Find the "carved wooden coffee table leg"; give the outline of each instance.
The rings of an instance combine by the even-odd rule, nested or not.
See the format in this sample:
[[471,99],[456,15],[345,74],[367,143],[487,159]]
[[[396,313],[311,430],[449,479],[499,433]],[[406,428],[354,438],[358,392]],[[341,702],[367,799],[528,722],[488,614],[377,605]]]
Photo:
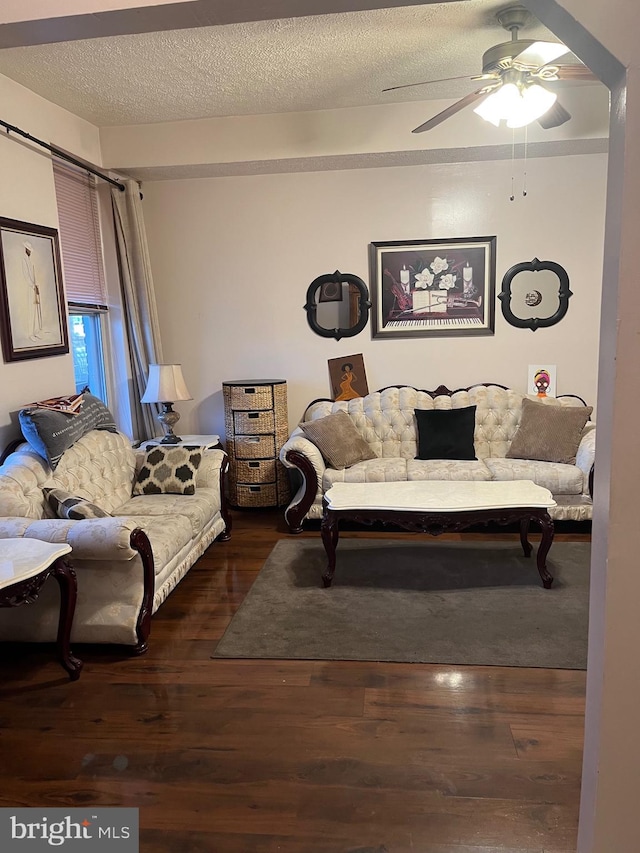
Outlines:
[[530,517],[523,517],[520,522],[520,539],[524,554],[525,557],[529,558],[533,550],[528,538],[528,534],[530,522]]
[[321,576],[325,589],[331,585],[335,571],[336,561],[336,552],[339,536],[338,520],[335,514],[329,509],[325,507],[321,524],[321,536],[328,560],[326,572]]
[[538,518],[542,531],[542,538],[537,553],[537,567],[545,589],[550,589],[554,579],[546,569],[546,557],[553,541],[554,533],[554,525],[553,521],[548,513],[543,513]]
[[70,648],[70,637],[77,596],[77,585],[75,571],[64,559],[58,558],[52,568],[52,573],[59,585],[61,598],[57,640],[57,645],[62,666],[69,674],[70,680],[77,680],[80,676],[84,663],[73,655]]

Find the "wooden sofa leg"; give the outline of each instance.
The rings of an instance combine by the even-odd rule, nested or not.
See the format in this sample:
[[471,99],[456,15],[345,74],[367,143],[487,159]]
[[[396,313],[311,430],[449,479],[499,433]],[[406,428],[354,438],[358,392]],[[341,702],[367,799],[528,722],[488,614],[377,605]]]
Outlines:
[[136,528],[131,532],[130,541],[131,547],[140,554],[143,566],[143,583],[144,587],[143,598],[136,625],[136,632],[139,641],[131,650],[132,655],[143,655],[147,650],[150,631],[155,583],[154,561],[150,543],[146,534],[142,529]]
[[227,541],[231,538],[232,524],[232,519],[229,508],[226,494],[227,476],[229,468],[229,463],[228,456],[225,456],[225,460],[220,469],[220,485],[221,507],[221,515],[225,524],[225,529],[222,534],[218,537],[219,541]]
[[296,450],[289,450],[286,455],[286,459],[302,473],[305,489],[302,497],[297,504],[289,507],[285,510],[285,519],[289,527],[290,533],[295,534],[302,533],[304,520],[315,499],[318,489],[318,480],[316,471],[309,459]]

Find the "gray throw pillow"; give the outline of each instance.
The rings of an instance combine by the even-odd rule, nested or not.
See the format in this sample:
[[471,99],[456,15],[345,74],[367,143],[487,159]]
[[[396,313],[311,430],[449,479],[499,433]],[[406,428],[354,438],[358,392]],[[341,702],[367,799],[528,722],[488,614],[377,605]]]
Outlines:
[[525,398],[523,404],[521,420],[510,447],[506,454],[506,458],[518,458],[569,464],[575,464],[577,450],[581,440],[582,432],[593,410],[591,406],[584,407],[580,406],[563,407],[541,403]]
[[191,495],[195,494],[196,476],[202,457],[202,447],[192,446],[186,446],[158,445],[147,450],[133,490],[133,496],[156,494],[174,494]]
[[19,413],[19,420],[23,436],[35,451],[47,460],[52,469],[56,468],[64,451],[93,429],[101,429],[116,433],[117,429],[112,413],[100,399],[89,393],[85,393],[81,409],[76,415],[37,407],[23,408]]
[[376,455],[361,435],[346,412],[337,412],[319,419],[301,423],[300,426],[304,434],[320,451],[328,466],[335,469],[344,469],[358,462],[376,458]]
[[57,517],[63,519],[72,519],[79,520],[93,518],[98,518],[111,517],[109,513],[87,500],[73,495],[60,489],[50,488],[44,488],[43,493],[49,505]]

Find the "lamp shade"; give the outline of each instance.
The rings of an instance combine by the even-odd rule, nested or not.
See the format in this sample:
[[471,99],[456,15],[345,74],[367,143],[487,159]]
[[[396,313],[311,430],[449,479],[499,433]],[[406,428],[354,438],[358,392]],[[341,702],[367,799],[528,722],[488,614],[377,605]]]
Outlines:
[[536,120],[549,110],[556,100],[557,95],[537,84],[531,84],[519,87],[512,83],[506,83],[489,95],[473,110],[483,118],[498,127],[502,120],[506,121],[507,126],[511,128],[522,127]]
[[473,111],[479,115],[484,119],[498,127],[502,119],[507,119],[513,110],[517,108],[518,102],[520,99],[520,94],[516,85],[512,83],[506,83],[498,89],[487,96]]
[[513,128],[522,127],[536,120],[549,110],[553,105],[557,99],[557,95],[541,86],[536,84],[533,84],[524,89],[518,109],[514,110],[507,119],[507,126]]
[[182,372],[181,364],[150,364],[147,385],[141,402],[146,403],[173,402],[194,399],[187,388]]

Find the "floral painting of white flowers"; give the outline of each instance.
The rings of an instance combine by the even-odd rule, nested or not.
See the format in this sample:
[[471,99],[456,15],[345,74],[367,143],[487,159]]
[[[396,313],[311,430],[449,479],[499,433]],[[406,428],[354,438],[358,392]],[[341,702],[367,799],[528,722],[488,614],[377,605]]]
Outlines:
[[491,335],[494,331],[495,309],[495,274],[496,236],[440,240],[389,241],[370,243],[371,287],[374,338],[396,338],[438,335]]

